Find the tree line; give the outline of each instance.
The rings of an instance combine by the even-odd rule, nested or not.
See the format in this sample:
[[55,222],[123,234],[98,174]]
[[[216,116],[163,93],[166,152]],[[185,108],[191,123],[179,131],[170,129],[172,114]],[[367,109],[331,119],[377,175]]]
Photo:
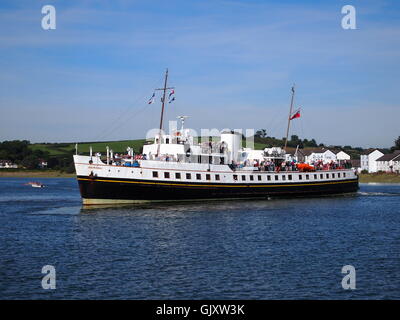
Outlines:
[[[298,146],[300,149],[305,148],[309,148],[324,147],[339,150],[337,149],[344,150],[351,155],[353,159],[359,159],[359,154],[365,151],[365,149],[360,147],[353,147],[350,145],[340,145],[328,146],[322,143],[317,143],[315,139],[302,139],[295,135],[291,135],[291,136],[287,143],[287,146],[295,148]],[[254,136],[254,141],[257,143],[265,144],[266,147],[280,147],[284,146],[286,138],[279,139],[277,138],[268,136],[266,129],[257,130]],[[394,140],[394,145],[390,148],[379,148],[382,152],[387,153],[394,152],[394,150],[400,150],[400,136]]]
[[16,164],[20,167],[28,169],[36,169],[40,168],[40,162],[47,162],[47,168],[51,169],[60,170],[66,172],[74,172],[73,160],[72,157],[74,150],[69,151],[58,155],[52,155],[47,151],[36,149],[32,149],[30,141],[26,140],[15,140],[11,141],[6,141],[0,142],[0,160],[8,160]]

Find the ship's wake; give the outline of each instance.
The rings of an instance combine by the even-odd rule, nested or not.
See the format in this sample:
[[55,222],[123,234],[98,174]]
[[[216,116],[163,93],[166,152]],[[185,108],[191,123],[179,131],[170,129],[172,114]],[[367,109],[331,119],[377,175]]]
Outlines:
[[372,192],[360,191],[356,193],[361,196],[400,196],[400,193],[392,192]]

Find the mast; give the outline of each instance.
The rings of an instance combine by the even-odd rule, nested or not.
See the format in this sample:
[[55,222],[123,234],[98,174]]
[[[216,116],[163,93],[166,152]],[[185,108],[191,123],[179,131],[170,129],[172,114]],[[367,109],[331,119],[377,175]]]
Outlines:
[[165,101],[166,91],[169,89],[174,89],[174,87],[167,87],[168,73],[168,67],[166,70],[164,83],[164,87],[155,90],[163,90],[163,94],[161,102],[162,102],[161,116],[160,120],[159,135],[157,151],[157,156],[159,156],[160,150],[161,138],[163,127],[163,118],[165,105]]
[[288,122],[286,134],[286,138],[284,147],[285,153],[286,151],[287,143],[288,139],[290,124],[293,106],[295,90],[295,85],[293,85],[291,89],[292,91],[291,101],[289,114],[288,118]]

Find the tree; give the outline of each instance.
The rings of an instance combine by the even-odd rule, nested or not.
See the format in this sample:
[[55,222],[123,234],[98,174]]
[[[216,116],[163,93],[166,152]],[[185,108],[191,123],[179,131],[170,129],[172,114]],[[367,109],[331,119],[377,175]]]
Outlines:
[[255,137],[259,137],[263,138],[267,137],[267,133],[266,129],[259,129],[261,130],[257,130],[255,134]]
[[310,143],[309,141],[309,146],[312,147],[317,147],[317,143],[315,139],[311,139]]
[[394,141],[395,145],[394,144],[395,149],[400,149],[400,136]]
[[29,155],[23,159],[21,163],[22,163],[23,167],[27,168],[28,169],[36,169],[38,167],[39,159],[37,156],[33,155]]
[[7,152],[4,150],[0,150],[0,160],[7,160],[9,159],[8,156]]
[[52,157],[48,159],[47,164],[48,162],[47,167],[53,169],[57,167],[58,165],[59,167],[59,162],[58,158],[54,157]]
[[28,146],[29,146],[30,142],[26,140],[21,141],[17,140],[13,140],[15,141],[5,141],[1,143],[0,144],[0,150],[4,151],[7,155],[7,159],[12,161],[21,160],[25,158],[27,156],[31,154],[31,151]]

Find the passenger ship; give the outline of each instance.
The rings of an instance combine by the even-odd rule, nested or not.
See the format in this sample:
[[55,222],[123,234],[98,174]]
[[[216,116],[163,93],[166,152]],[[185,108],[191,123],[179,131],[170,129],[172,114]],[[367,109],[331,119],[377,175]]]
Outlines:
[[[194,200],[267,198],[277,196],[304,196],[336,194],[358,191],[358,175],[351,169],[340,168],[325,170],[317,170],[310,165],[281,166],[289,160],[293,161],[290,155],[286,154],[285,148],[267,148],[263,150],[255,150],[248,148],[242,148],[242,134],[231,130],[222,131],[219,141],[198,143],[184,126],[185,117],[181,117],[182,127],[171,134],[162,134],[165,94],[172,88],[167,88],[168,69],[164,81],[161,117],[159,133],[150,144],[144,145],[142,154],[139,158],[129,147],[125,156],[117,156],[108,148],[104,159],[100,154],[73,155],[80,191],[84,205],[136,203],[155,201],[183,201]],[[292,111],[294,91],[292,89],[292,100],[289,115],[287,135],[289,131],[290,117]],[[262,165],[266,163],[270,166]]]

